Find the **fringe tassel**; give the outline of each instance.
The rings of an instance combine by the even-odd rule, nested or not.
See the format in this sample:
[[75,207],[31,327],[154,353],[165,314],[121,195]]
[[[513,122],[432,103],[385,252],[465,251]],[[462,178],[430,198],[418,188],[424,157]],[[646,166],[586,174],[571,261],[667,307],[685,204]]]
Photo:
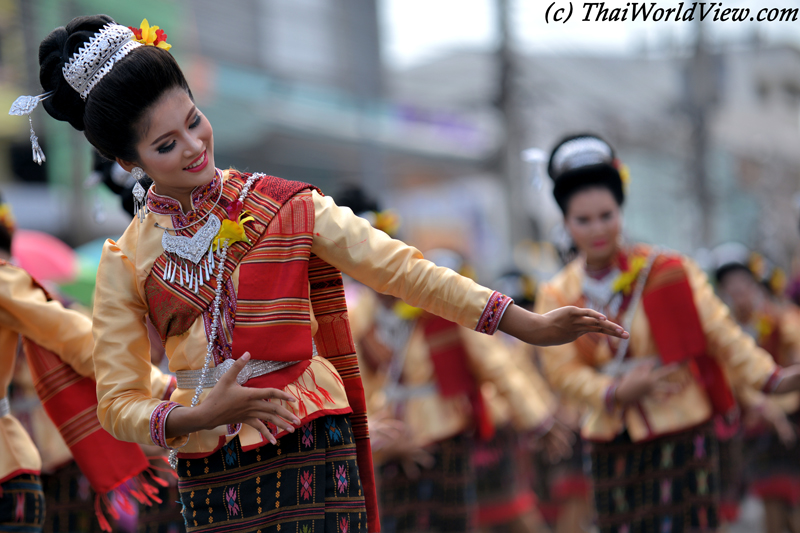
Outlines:
[[[145,472],[159,485],[167,487],[169,483],[155,475],[153,471],[168,471],[177,476],[171,469],[152,465],[147,469],[133,477],[113,491],[105,494],[95,494],[95,500],[94,504],[96,517],[100,526],[103,531],[111,532],[112,528],[103,511],[103,507],[114,520],[118,520],[120,516],[116,506],[120,508],[130,515],[134,509],[130,500],[131,496],[140,504],[149,506],[162,503],[162,499],[158,497],[158,488],[145,478]],[[109,499],[110,494],[114,497],[114,503]]]
[[103,506],[105,506],[106,511],[111,515],[114,520],[119,520],[119,514],[112,503],[109,499],[107,494],[96,494],[94,504],[96,517],[100,526],[103,531],[111,532],[112,529],[103,512]]

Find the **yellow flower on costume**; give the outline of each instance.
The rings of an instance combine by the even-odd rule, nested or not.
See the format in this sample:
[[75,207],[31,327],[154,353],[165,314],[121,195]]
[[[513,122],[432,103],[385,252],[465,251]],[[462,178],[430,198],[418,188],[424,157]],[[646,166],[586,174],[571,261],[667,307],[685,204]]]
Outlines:
[[214,250],[218,250],[227,239],[229,246],[236,242],[245,242],[251,244],[245,233],[244,227],[244,223],[256,220],[251,216],[246,216],[242,211],[236,221],[228,219],[223,220],[219,231],[213,242]]
[[758,341],[763,342],[771,336],[773,332],[774,328],[773,320],[769,315],[763,314],[758,314],[755,324],[755,328],[758,335]]
[[172,45],[166,42],[167,34],[157,26],[150,26],[148,21],[145,17],[142,22],[140,28],[128,27],[135,33],[136,41],[144,45],[157,47],[169,51]]
[[402,301],[398,301],[393,307],[394,313],[400,318],[404,320],[412,320],[417,318],[423,314],[424,310],[419,308],[414,307]]
[[629,270],[620,273],[611,286],[614,293],[621,292],[626,295],[630,294],[633,284],[636,280],[640,272],[645,266],[647,262],[647,258],[638,255],[631,260]]

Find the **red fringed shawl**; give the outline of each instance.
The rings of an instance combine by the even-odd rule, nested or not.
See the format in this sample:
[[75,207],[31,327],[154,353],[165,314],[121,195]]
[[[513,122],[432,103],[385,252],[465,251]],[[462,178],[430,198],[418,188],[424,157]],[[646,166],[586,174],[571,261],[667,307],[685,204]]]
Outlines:
[[706,339],[694,300],[694,296],[685,270],[679,257],[661,255],[654,262],[643,293],[642,300],[644,310],[647,316],[651,331],[664,365],[687,362],[695,377],[707,393],[715,413],[725,415],[730,415],[736,405],[730,388],[722,370],[715,358],[708,354]]
[[[95,505],[96,515],[103,531],[111,531],[110,525],[104,517],[100,503],[105,502],[106,508],[113,517],[119,517],[108,499],[108,494],[127,481],[133,485],[127,491],[141,503],[150,505],[151,501],[161,502],[156,496],[157,490],[140,476],[150,465],[140,447],[133,443],[118,441],[102,428],[97,417],[97,401],[95,380],[79,374],[56,354],[44,348],[28,338],[23,338],[23,346],[36,391],[49,418],[53,421],[68,447],[76,463],[86,477],[96,494]],[[44,292],[48,299],[52,299],[44,288],[32,279],[31,281]]]
[[[238,358],[247,350],[255,360],[302,361],[284,370],[249,380],[245,386],[283,388],[299,376],[309,364],[312,352],[309,300],[319,327],[314,339],[318,352],[332,363],[343,380],[352,412],[350,416],[356,440],[358,465],[364,490],[370,532],[380,531],[364,394],[348,318],[341,273],[311,253],[315,215],[311,195],[297,194],[315,188],[311,185],[265,176],[256,182],[244,202],[244,211],[256,219],[244,225],[249,242],[236,242],[229,247],[223,276],[227,281],[236,267],[240,267],[237,293],[229,311],[232,316],[220,339],[231,338],[228,357]],[[208,313],[215,294],[216,281],[213,277],[197,293],[162,280],[167,258],[163,253],[155,262],[145,286],[151,320],[165,343],[167,337],[182,334],[202,315]],[[222,200],[213,213],[222,220],[228,217],[224,208],[236,201],[249,175],[231,171],[223,184]],[[197,225],[179,233],[189,237],[201,226]]]

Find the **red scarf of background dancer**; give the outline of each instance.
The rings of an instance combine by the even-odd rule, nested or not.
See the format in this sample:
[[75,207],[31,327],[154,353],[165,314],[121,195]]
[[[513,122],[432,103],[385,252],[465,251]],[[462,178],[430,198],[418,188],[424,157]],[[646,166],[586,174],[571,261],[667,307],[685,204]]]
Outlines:
[[642,295],[642,302],[654,340],[659,350],[662,365],[687,363],[694,376],[706,392],[712,405],[714,413],[729,417],[735,413],[736,405],[731,389],[717,360],[708,353],[707,343],[687,274],[679,257],[663,255],[656,257]]
[[[27,338],[23,338],[23,345],[36,390],[46,412],[56,426],[68,447],[75,461],[95,492],[95,511],[101,527],[104,531],[111,531],[110,525],[103,514],[101,502],[112,517],[118,520],[119,514],[109,498],[109,493],[127,482],[121,498],[117,498],[117,502],[127,505],[127,494],[143,504],[162,503],[156,495],[158,490],[143,478],[142,474],[150,468],[149,462],[138,445],[117,440],[102,428],[97,417],[96,383],[93,379],[80,375],[57,355]],[[166,482],[152,475],[154,482],[164,485]],[[46,290],[33,280],[31,281],[47,294]]]

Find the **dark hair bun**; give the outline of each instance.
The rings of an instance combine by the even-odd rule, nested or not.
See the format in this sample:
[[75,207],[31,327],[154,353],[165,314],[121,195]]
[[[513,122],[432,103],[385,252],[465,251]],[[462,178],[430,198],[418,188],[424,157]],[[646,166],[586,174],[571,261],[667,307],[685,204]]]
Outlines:
[[76,17],[64,27],[55,28],[41,43],[39,50],[40,82],[45,92],[54,91],[53,95],[43,102],[45,110],[55,119],[68,122],[79,131],[84,131],[84,116],[85,104],[78,93],[67,83],[63,76],[62,70],[65,63],[98,32],[106,25],[116,23],[113,19],[106,15]]
[[566,213],[570,198],[576,193],[587,188],[596,187],[606,187],[613,195],[618,205],[623,205],[625,195],[622,180],[618,169],[614,150],[603,138],[590,133],[566,136],[552,150],[548,164],[548,173],[554,183],[553,194],[562,212]]

